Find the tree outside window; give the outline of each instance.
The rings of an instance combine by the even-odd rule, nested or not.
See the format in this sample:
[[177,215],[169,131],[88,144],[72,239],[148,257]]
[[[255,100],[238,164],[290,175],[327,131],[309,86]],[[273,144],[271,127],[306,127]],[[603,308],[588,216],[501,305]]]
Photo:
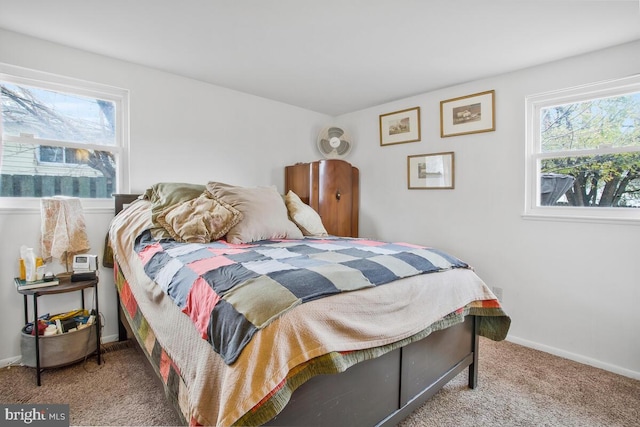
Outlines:
[[123,100],[121,96],[105,93],[105,97],[97,96],[95,90],[36,81],[32,84],[25,83],[26,79],[0,74],[2,138],[0,172],[0,197],[36,197],[63,195],[91,198],[109,198],[117,190],[118,160],[122,153],[121,128],[117,119]]
[[[541,112],[541,152],[546,153],[559,153],[561,157],[545,158],[541,160],[541,173],[548,173],[568,175],[574,178],[573,185],[566,191],[564,199],[560,202],[573,206],[622,207],[640,207],[640,152],[626,151],[626,149],[640,146],[640,92],[619,96],[544,108]],[[594,152],[594,154],[572,155],[575,151],[584,152]]]
[[605,218],[640,219],[640,143],[640,75],[628,78],[527,97],[528,130],[527,135],[528,158],[527,169],[527,201],[525,214],[548,216],[575,216]]

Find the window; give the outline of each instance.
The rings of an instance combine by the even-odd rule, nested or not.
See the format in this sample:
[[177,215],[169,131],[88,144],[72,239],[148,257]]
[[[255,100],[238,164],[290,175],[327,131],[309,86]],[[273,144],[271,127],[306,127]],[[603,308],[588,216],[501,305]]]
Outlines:
[[526,216],[599,220],[621,220],[640,221],[640,75],[627,78],[527,97],[526,102],[527,113]]
[[0,64],[0,99],[1,103],[0,128],[1,132],[0,175],[0,200],[5,207],[8,200],[23,200],[58,195],[74,196],[86,199],[110,199],[112,194],[126,188],[126,177],[128,121],[128,93],[124,90]]
[[47,146],[40,146],[38,150],[38,161],[42,163],[48,162],[49,163],[70,163],[79,164],[83,163],[82,151],[77,149]]

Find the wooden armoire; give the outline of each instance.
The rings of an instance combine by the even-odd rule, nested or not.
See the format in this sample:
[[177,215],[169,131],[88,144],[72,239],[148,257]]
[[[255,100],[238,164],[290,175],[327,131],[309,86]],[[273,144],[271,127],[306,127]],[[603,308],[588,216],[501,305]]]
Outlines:
[[308,163],[300,163],[285,167],[285,194],[290,190],[297,194],[302,200],[318,212],[327,231],[331,235],[346,237],[358,237],[359,195],[359,170],[348,162],[338,159],[327,159]]

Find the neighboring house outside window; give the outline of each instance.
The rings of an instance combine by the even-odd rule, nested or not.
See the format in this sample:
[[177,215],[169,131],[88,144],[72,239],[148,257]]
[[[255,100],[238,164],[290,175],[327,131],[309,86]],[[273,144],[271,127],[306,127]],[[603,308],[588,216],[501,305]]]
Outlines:
[[113,193],[122,192],[127,182],[126,170],[128,139],[128,92],[125,90],[0,64],[0,98],[1,102],[0,127],[1,146],[0,159],[0,206],[5,207],[16,201],[59,195],[79,197],[83,199],[110,199]]
[[526,97],[527,121],[526,141],[527,145],[525,217],[609,221],[625,220],[640,223],[640,75],[631,77]]

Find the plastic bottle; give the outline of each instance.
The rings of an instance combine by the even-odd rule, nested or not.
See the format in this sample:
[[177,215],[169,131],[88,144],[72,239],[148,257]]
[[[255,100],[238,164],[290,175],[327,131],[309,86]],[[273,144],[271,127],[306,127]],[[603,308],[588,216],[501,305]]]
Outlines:
[[36,280],[36,262],[34,253],[33,248],[26,248],[24,261],[25,261],[26,278],[24,279],[28,282],[32,282]]

